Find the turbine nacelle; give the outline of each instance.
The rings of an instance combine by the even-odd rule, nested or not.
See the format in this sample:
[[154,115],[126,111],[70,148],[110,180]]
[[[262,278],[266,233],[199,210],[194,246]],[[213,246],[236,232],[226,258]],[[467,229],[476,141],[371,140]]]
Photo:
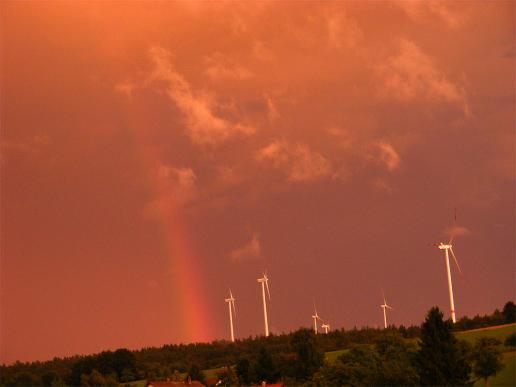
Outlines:
[[264,273],[262,278],[258,278],[257,281],[259,283],[265,284],[265,285],[267,292],[269,300],[270,300],[270,293],[268,283],[268,278],[266,274]]
[[434,244],[434,246],[438,247],[440,250],[444,250],[445,252],[449,251],[451,253],[452,257],[453,258],[458,270],[461,275],[463,274],[459,264],[452,247],[451,240],[448,244],[442,243],[442,242],[438,244]]
[[231,288],[229,291],[230,293],[230,297],[225,299],[225,302],[233,302],[234,304],[235,299],[232,294]]
[[448,243],[449,244],[445,244],[441,242],[441,243],[434,245],[436,246],[440,249],[442,250],[451,249],[452,247],[452,245]]
[[225,299],[225,302],[229,304],[230,306],[230,310],[232,307],[233,313],[236,317],[235,299],[232,294],[231,289],[230,291],[230,297]]

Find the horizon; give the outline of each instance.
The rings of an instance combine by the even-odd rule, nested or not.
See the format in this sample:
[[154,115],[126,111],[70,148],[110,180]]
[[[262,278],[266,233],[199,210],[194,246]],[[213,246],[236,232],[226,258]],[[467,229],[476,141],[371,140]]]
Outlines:
[[114,348],[141,348],[177,342],[206,342],[230,337],[226,299],[231,287],[237,308],[236,337],[262,334],[264,330],[261,290],[256,280],[266,269],[270,285],[269,328],[275,333],[312,323],[313,301],[321,317],[333,327],[383,325],[382,292],[394,310],[388,313],[389,324],[415,325],[431,306],[437,305],[448,319],[450,308],[444,253],[431,244],[448,241],[454,234],[453,247],[463,274],[450,262],[457,318],[489,313],[515,297],[515,99],[514,2],[337,2],[279,3],[248,2],[100,3],[20,2],[8,1],[0,3],[1,41],[0,84],[2,88],[0,146],[0,363],[45,359]]

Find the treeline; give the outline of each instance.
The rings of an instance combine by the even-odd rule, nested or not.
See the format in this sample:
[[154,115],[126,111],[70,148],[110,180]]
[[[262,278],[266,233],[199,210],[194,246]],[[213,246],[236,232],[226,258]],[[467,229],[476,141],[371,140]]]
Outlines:
[[[44,362],[18,363],[8,366],[0,365],[0,385],[5,386],[26,386],[41,385],[46,386],[113,385],[144,379],[150,380],[165,379],[179,380],[188,375],[195,380],[203,379],[202,369],[226,367],[220,376],[227,385],[256,383],[265,380],[270,382],[278,380],[292,384],[330,382],[334,373],[343,373],[340,369],[331,368],[348,362],[357,363],[357,357],[376,361],[373,369],[383,369],[393,355],[409,358],[412,367],[417,340],[408,340],[422,337],[421,327],[412,326],[407,328],[401,326],[385,329],[367,328],[346,330],[342,329],[323,334],[315,335],[306,329],[287,334],[245,338],[235,342],[221,341],[183,345],[165,345],[160,348],[145,348],[134,351],[122,349],[86,356],[78,356]],[[497,309],[492,315],[470,319],[462,318],[452,329],[457,329],[461,323],[468,324],[468,329],[484,326],[515,322],[516,308],[513,302],[508,302],[500,313]],[[350,349],[343,358],[330,365],[322,362],[324,352],[339,350],[346,348]],[[405,370],[403,375],[416,375]],[[384,375],[375,380],[386,380]],[[401,384],[411,384],[409,379]],[[447,323],[452,330],[451,322]]]
[[484,316],[477,315],[472,318],[465,316],[460,319],[454,324],[453,329],[456,330],[469,330],[473,329],[499,325],[513,323],[516,321],[516,305],[512,302],[507,302],[501,311],[497,309],[490,315],[482,315]]
[[[234,343],[225,340],[208,343],[200,343],[172,345],[165,345],[159,348],[145,348],[133,351],[122,349],[114,351],[105,351],[98,354],[60,359],[56,358],[51,361],[25,363],[17,362],[12,365],[0,367],[0,384],[4,386],[67,385],[71,386],[86,385],[98,385],[101,376],[105,377],[104,385],[113,385],[136,380],[177,379],[179,374],[192,374],[196,378],[195,370],[215,368],[235,364],[243,357],[254,365],[263,351],[277,359],[288,359],[292,352],[291,343],[294,333],[287,334],[251,337],[239,340]],[[344,330],[336,330],[316,336],[318,347],[324,352],[345,348],[353,344],[371,344],[387,331],[394,331],[406,338],[414,338],[419,336],[419,327],[408,327],[391,327],[386,330],[371,328]],[[88,378],[93,378],[98,382],[89,384]]]

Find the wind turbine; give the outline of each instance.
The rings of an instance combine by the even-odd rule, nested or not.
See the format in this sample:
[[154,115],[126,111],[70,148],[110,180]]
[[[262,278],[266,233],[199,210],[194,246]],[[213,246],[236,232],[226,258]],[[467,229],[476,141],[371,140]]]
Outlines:
[[387,328],[387,318],[386,309],[392,309],[390,310],[394,309],[386,303],[386,301],[385,296],[383,291],[382,290],[382,294],[384,302],[382,305],[379,306],[383,309],[384,323],[384,328]]
[[325,330],[325,334],[329,334],[328,333],[330,329],[330,325],[327,323],[325,323],[320,326]]
[[267,306],[265,294],[265,288],[267,288],[267,292],[269,300],[270,302],[270,293],[268,285],[268,278],[266,274],[267,273],[264,273],[262,278],[257,279],[257,283],[261,283],[262,288],[263,308],[264,314],[265,332],[265,336],[268,337],[269,335],[268,319],[267,312]]
[[228,303],[229,315],[230,324],[231,340],[233,343],[235,340],[234,334],[233,317],[233,313],[236,318],[235,300],[232,294],[231,289],[229,289],[230,293],[230,297],[225,299],[225,302]]
[[454,324],[456,321],[453,292],[451,273],[449,259],[449,254],[450,252],[455,262],[459,272],[462,276],[462,272],[458,263],[458,261],[453,251],[452,246],[453,234],[448,244],[441,243],[433,245],[437,247],[441,250],[444,250],[445,259],[447,274],[448,285],[449,291],[449,296],[451,312],[451,317]]
[[316,335],[318,332],[317,320],[322,320],[318,314],[316,309],[315,302],[314,303],[314,311],[315,313],[312,317],[314,321],[314,331]]

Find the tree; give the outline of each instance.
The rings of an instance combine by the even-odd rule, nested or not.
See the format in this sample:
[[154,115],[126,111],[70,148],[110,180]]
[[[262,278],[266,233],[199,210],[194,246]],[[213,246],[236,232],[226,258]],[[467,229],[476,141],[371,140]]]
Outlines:
[[124,368],[119,379],[122,383],[128,382],[136,380],[136,377],[132,370],[128,369],[129,368]]
[[93,369],[90,375],[85,374],[81,375],[80,382],[80,386],[118,386],[118,382],[114,377],[110,376],[105,376],[95,369]]
[[258,382],[266,381],[268,383],[275,383],[277,379],[278,375],[272,357],[270,353],[266,348],[262,346],[259,351],[258,357],[254,369],[256,376]]
[[415,365],[415,345],[406,342],[399,334],[393,332],[379,338],[375,344],[376,349],[380,358],[378,381],[378,385],[405,385],[403,386],[416,385],[420,382]]
[[380,359],[375,349],[368,345],[354,345],[345,353],[338,357],[334,364],[325,363],[321,370],[315,373],[312,379],[312,384],[320,386],[329,385],[340,386],[344,385],[349,386],[379,385],[379,367]]
[[191,381],[198,381],[202,383],[203,384],[205,384],[205,375],[197,364],[193,363],[190,367],[188,371],[188,375],[187,378],[190,378]]
[[467,385],[471,368],[467,359],[467,351],[465,346],[460,344],[451,332],[452,323],[449,321],[443,321],[443,314],[436,306],[428,312],[425,322],[422,324],[420,346],[416,359],[421,385]]
[[502,313],[504,317],[505,323],[512,323],[516,321],[516,306],[514,302],[510,301],[504,305],[504,307]]
[[486,387],[488,384],[488,378],[495,375],[504,368],[501,350],[499,349],[500,341],[494,338],[482,337],[477,342],[474,347],[472,356],[473,360],[473,371],[476,377],[484,379]]
[[509,347],[512,346],[516,346],[516,333],[513,333],[506,338],[504,342],[504,345]]
[[296,377],[302,381],[311,378],[316,371],[323,365],[324,355],[318,344],[316,335],[312,330],[304,328],[306,329],[301,329],[294,333],[291,339],[291,346],[297,357],[297,364]]
[[241,358],[237,360],[236,367],[236,373],[239,379],[241,385],[249,385],[251,384],[250,371],[250,363],[248,359],[246,358]]
[[32,375],[27,372],[24,372],[17,374],[14,379],[13,383],[9,383],[8,385],[21,386],[36,386],[37,384],[34,379]]
[[45,373],[41,376],[41,384],[46,387],[49,387],[59,381],[59,375],[54,371],[50,371]]
[[224,368],[224,370],[218,376],[220,380],[222,386],[235,386],[239,384],[239,379],[231,366],[228,366]]
[[[112,371],[116,372],[119,379],[121,379],[123,374],[127,380],[126,381],[134,380],[134,375],[136,371],[135,358],[133,353],[127,349],[122,348],[115,351],[112,355],[112,362],[111,360],[112,367]],[[133,379],[127,379],[129,375],[133,375]]]

